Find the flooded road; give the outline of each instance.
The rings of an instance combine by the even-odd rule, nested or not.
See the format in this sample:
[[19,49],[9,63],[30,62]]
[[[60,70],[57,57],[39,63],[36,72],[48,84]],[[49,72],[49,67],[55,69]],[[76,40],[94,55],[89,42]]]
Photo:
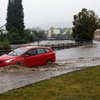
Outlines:
[[49,79],[56,76],[60,76],[59,75],[74,71],[79,70],[90,67],[98,65],[100,65],[100,42],[94,42],[96,43],[92,45],[88,45],[75,48],[60,50],[61,51],[56,51],[57,63],[57,64],[50,65],[46,67],[41,67],[29,69],[14,70],[10,71],[8,69],[8,71],[4,69],[0,69],[0,93],[6,92],[6,91],[18,88],[34,83],[39,82],[39,81]]
[[81,47],[67,49],[56,51],[57,62],[58,61],[63,61],[67,59],[74,59],[72,58],[76,59],[81,58],[93,57],[91,58],[96,57],[100,57],[100,42],[94,42],[94,44],[93,45],[79,46]]

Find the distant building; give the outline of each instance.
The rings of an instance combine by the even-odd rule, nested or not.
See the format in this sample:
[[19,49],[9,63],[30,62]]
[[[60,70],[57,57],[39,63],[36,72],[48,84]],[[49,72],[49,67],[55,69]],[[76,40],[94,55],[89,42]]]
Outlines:
[[61,33],[59,28],[55,28],[53,31],[53,34],[57,35]]
[[61,28],[61,34],[64,35],[66,34],[68,29],[66,28]]
[[98,40],[97,41],[99,40],[100,42],[100,29],[97,29],[94,34],[94,40]]
[[48,37],[53,37],[51,36],[57,35],[61,33],[61,30],[58,28],[51,27],[48,31]]
[[53,34],[51,30],[48,30],[48,34],[47,32],[49,38],[52,37],[52,33]]
[[48,30],[47,35],[48,33],[47,37],[49,38],[62,39],[73,39],[72,35],[71,37],[72,32],[72,28],[56,28],[52,27]]

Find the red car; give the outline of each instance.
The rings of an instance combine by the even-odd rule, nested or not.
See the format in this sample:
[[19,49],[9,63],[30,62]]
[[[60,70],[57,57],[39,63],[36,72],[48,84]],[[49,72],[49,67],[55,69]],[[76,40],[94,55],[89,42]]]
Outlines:
[[49,47],[32,46],[24,46],[26,47],[21,47],[10,52],[10,53],[0,56],[0,67],[2,67],[10,65],[23,65],[27,67],[37,66],[44,65],[50,62],[55,62],[55,54],[53,50]]

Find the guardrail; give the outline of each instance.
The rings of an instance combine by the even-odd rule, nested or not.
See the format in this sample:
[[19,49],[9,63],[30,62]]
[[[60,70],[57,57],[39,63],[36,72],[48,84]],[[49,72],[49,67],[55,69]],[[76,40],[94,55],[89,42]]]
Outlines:
[[[65,48],[73,48],[73,47],[81,46],[83,44],[67,43],[67,44],[62,43],[62,44],[46,44],[46,45],[41,45],[41,44],[38,44],[38,46],[46,46],[46,47],[50,47],[55,50],[56,49],[56,50],[65,49]],[[37,46],[37,45],[34,45],[34,46]],[[33,45],[32,45],[33,46]]]

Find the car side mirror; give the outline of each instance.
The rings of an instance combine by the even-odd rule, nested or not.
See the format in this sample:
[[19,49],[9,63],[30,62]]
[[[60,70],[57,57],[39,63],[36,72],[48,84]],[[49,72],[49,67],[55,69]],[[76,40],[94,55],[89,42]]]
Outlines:
[[23,57],[29,57],[29,55],[28,54],[24,54]]

